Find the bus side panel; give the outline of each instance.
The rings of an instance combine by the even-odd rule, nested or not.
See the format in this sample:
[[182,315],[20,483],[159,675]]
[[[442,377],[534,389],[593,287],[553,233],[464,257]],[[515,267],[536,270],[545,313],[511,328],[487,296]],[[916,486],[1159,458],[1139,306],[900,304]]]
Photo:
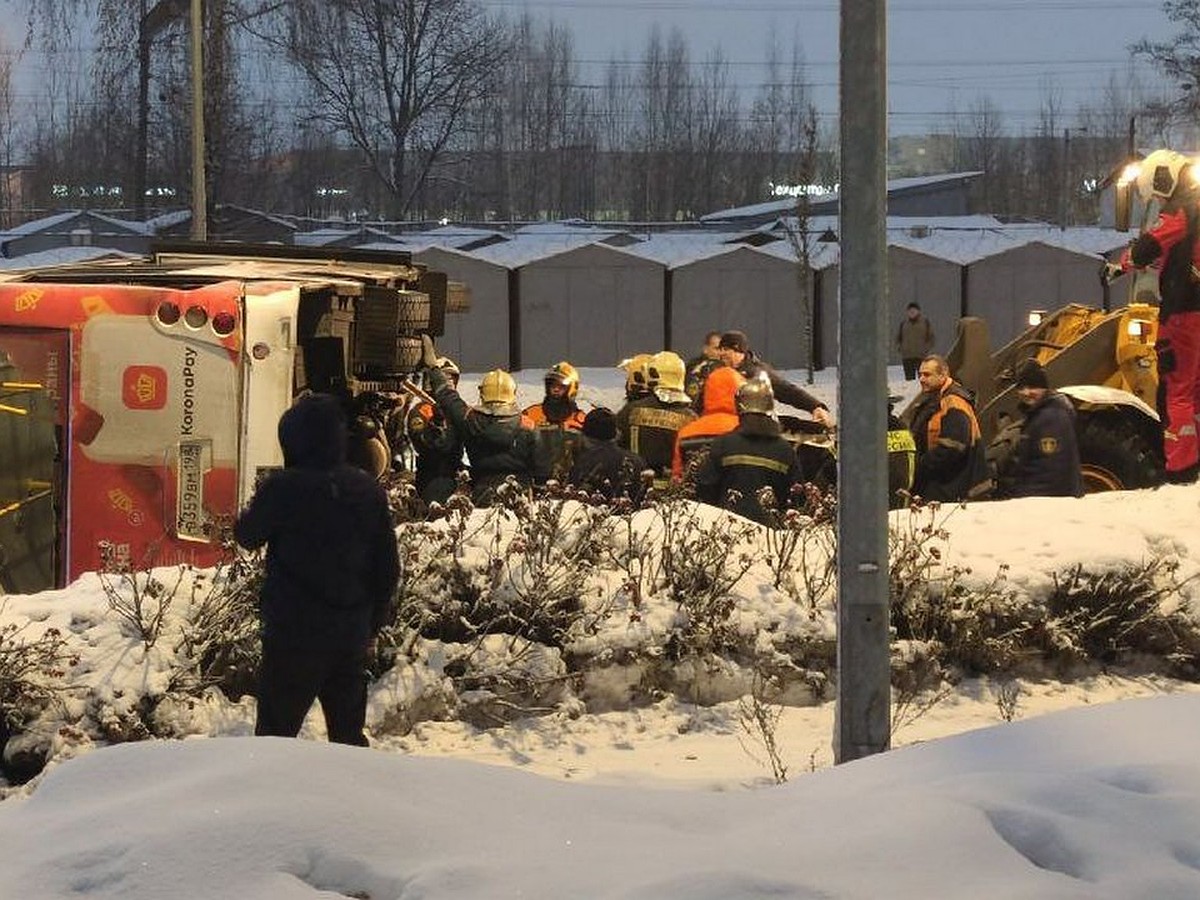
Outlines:
[[[236,511],[239,398],[240,327],[219,335],[212,324],[217,313],[239,318],[240,284],[229,282],[189,291],[115,285],[0,285],[0,326],[13,321],[69,328],[71,335],[71,371],[67,469],[67,578],[114,563],[138,567],[182,563],[210,566],[222,553],[215,528]],[[181,311],[177,321],[164,321],[154,313],[166,302]],[[199,307],[205,314],[186,320],[182,312]]]

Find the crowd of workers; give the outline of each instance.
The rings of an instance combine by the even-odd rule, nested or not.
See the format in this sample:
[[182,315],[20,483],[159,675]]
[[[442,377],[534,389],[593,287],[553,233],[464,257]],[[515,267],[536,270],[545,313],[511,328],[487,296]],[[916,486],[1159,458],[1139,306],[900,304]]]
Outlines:
[[[671,350],[636,355],[620,364],[626,373],[625,403],[616,411],[601,406],[586,413],[578,406],[579,372],[565,360],[550,367],[544,375],[545,395],[539,403],[519,409],[513,376],[499,369],[486,373],[479,386],[479,402],[471,407],[458,392],[458,369],[425,338],[423,360],[429,399],[409,410],[407,430],[415,456],[415,487],[425,504],[444,503],[457,487],[461,469],[469,471],[472,497],[477,506],[493,503],[497,486],[510,477],[528,486],[553,480],[611,498],[622,496],[638,503],[650,487],[689,486],[699,500],[723,507],[758,522],[770,523],[799,496],[799,486],[817,479],[812,459],[797,451],[797,435],[784,433],[776,407],[786,405],[808,414],[813,432],[832,431],[836,425],[826,405],[757,357],[743,331],[711,332],[698,355],[686,362]],[[1072,405],[1049,387],[1045,371],[1031,358],[1016,375],[1025,428],[1001,472],[987,461],[970,393],[954,380],[943,357],[926,353],[915,367],[921,390],[905,426],[889,413],[889,490],[894,507],[913,497],[939,501],[967,501],[991,496],[1080,495],[1082,490]]]

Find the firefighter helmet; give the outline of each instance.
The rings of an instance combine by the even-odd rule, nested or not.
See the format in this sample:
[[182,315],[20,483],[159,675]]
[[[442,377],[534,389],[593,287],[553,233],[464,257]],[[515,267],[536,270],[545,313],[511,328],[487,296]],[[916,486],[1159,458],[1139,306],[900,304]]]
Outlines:
[[491,415],[508,415],[516,412],[516,384],[512,376],[507,372],[501,369],[494,369],[485,374],[479,386],[480,399],[483,407],[483,411]]
[[555,364],[548,369],[544,377],[544,382],[548,393],[551,385],[560,384],[566,387],[566,395],[568,399],[574,399],[578,392],[580,381],[578,373],[570,363],[564,361]]
[[634,397],[646,394],[650,391],[648,368],[654,354],[640,353],[619,362],[618,367],[626,370],[625,388],[627,397]]
[[648,369],[649,381],[651,388],[682,392],[684,388],[686,369],[685,363],[679,355],[669,350],[664,350],[654,355],[649,362]]
[[738,413],[756,413],[770,416],[774,410],[774,396],[770,382],[765,378],[756,378],[749,380],[739,387],[736,394],[736,406]]
[[1137,179],[1137,190],[1142,199],[1148,202],[1154,199],[1165,200],[1171,197],[1179,186],[1190,163],[1189,158],[1175,151],[1163,149],[1152,152],[1141,162]]

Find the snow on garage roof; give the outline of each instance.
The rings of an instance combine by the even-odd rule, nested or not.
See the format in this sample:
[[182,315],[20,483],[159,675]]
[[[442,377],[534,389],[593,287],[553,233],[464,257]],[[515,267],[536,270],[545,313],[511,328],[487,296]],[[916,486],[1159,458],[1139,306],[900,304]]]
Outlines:
[[61,265],[70,265],[104,259],[129,258],[141,258],[141,255],[98,246],[68,246],[30,253],[14,258],[0,258],[0,269],[13,270],[47,267]]

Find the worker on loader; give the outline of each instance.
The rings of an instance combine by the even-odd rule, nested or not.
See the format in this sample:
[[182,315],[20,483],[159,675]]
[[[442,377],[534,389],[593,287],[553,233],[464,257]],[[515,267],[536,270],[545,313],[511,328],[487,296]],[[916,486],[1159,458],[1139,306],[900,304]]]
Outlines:
[[469,409],[447,374],[438,364],[439,358],[429,335],[422,335],[422,363],[427,371],[432,394],[440,410],[457,432],[465,447],[472,474],[472,498],[476,505],[485,506],[493,502],[497,488],[510,476],[525,484],[531,482],[534,465],[535,441],[531,422],[519,413],[516,403],[516,383],[508,372],[498,369],[486,373],[479,386],[480,405]]
[[706,380],[704,387],[704,414],[678,430],[673,450],[671,473],[672,482],[681,483],[692,480],[695,468],[699,466],[714,437],[734,430],[740,424],[736,406],[736,392],[746,381],[737,370],[727,366],[721,366],[714,370]]
[[1161,205],[1157,221],[1129,245],[1117,263],[1107,262],[1100,273],[1105,285],[1131,269],[1156,265],[1159,269],[1160,305],[1158,339],[1155,346],[1159,379],[1158,398],[1159,415],[1165,424],[1163,434],[1166,481],[1176,483],[1194,483],[1200,470],[1200,446],[1196,437],[1200,410],[1200,241],[1200,194],[1197,183],[1197,167],[1186,157],[1171,150],[1154,151],[1142,162],[1137,181],[1138,194],[1148,203],[1158,201]]
[[[778,512],[789,507],[793,487],[803,482],[803,473],[795,448],[783,436],[774,412],[774,397],[768,378],[760,377],[744,383],[736,392],[735,403],[739,421],[735,429],[712,440],[708,453],[698,467],[695,480],[697,498],[763,524],[771,524],[778,521]],[[772,496],[764,507],[764,493],[768,490]]]
[[757,357],[751,349],[746,334],[740,331],[727,331],[721,335],[719,346],[723,361],[738,371],[746,380],[751,380],[763,372],[769,380],[777,402],[808,412],[814,420],[827,428],[833,428],[834,421],[827,406],[802,388],[787,380],[768,364]]
[[917,454],[912,494],[928,501],[960,501],[982,499],[990,492],[991,486],[980,430],[970,395],[952,378],[946,359],[932,353],[923,359],[918,369],[918,379],[922,393],[910,423]]
[[[408,438],[416,455],[414,484],[419,497],[426,504],[445,503],[454,491],[457,483],[457,474],[463,467],[463,443],[457,431],[447,420],[439,405],[421,399],[409,411],[406,425]],[[446,357],[437,357],[435,368],[444,373],[450,386],[457,390],[460,371],[453,361]]]
[[577,370],[568,362],[563,361],[555,364],[548,369],[544,377],[545,396],[541,402],[528,406],[521,413],[533,423],[536,439],[535,481],[542,483],[551,478],[563,479],[570,470],[574,453],[583,427],[585,416],[576,403],[580,380]]
[[646,395],[627,403],[618,414],[619,441],[623,447],[640,456],[653,471],[656,487],[665,488],[670,480],[675,440],[679,430],[696,419],[696,414],[684,389],[685,367],[682,359],[675,352],[665,350],[648,358],[645,368],[645,376],[649,391]]

